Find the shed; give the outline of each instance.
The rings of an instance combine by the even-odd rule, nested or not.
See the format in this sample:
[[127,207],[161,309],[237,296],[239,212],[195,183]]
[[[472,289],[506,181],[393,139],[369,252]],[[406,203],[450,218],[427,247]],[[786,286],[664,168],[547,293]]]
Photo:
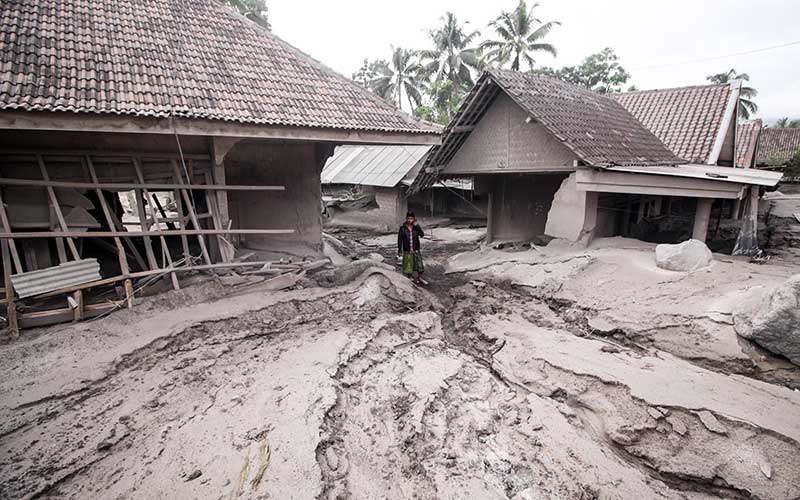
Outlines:
[[[216,0],[18,0],[0,3],[0,137],[0,192],[8,205],[8,214],[0,208],[0,240],[7,242],[9,258],[4,268],[18,274],[96,256],[104,279],[129,281],[162,272],[174,276],[185,270],[232,264],[237,249],[251,249],[259,258],[316,256],[322,252],[320,171],[337,144],[438,144],[439,130],[400,111]],[[37,214],[28,225],[14,200],[27,202]],[[134,214],[122,210],[129,197]]]

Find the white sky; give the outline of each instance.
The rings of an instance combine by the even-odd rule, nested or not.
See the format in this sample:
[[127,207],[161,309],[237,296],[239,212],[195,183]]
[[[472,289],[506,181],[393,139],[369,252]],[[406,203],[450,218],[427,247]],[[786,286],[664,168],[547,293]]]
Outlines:
[[[661,88],[705,83],[705,76],[733,68],[750,74],[750,84],[758,90],[759,117],[771,120],[784,116],[800,117],[800,45],[757,53],[696,62],[704,59],[800,41],[800,0],[540,0],[539,16],[544,20],[556,20],[562,23],[546,39],[559,50],[558,58],[540,55],[539,64],[556,67],[577,64],[586,56],[608,46],[613,48],[632,77],[630,81],[640,89]],[[490,35],[486,24],[503,10],[512,10],[516,0],[479,1],[471,0],[404,0],[400,2],[382,2],[366,0],[267,0],[270,21],[276,34],[349,78],[359,67],[364,59],[389,58],[391,45],[414,49],[427,48],[429,44],[425,30],[436,26],[440,17],[447,11],[452,11],[471,28]]]

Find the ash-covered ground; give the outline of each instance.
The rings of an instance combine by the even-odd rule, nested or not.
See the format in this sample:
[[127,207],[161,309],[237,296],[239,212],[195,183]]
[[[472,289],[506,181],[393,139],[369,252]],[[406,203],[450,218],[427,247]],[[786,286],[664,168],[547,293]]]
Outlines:
[[799,270],[784,261],[760,265],[720,256],[709,269],[687,274],[656,269],[652,246],[628,240],[604,240],[587,249],[554,245],[497,250],[479,246],[480,229],[434,228],[424,246],[430,287],[416,287],[394,270],[394,237],[345,230],[328,239],[350,263],[302,281],[302,288],[278,292],[251,292],[216,300],[220,285],[211,282],[149,298],[143,306],[96,321],[32,331],[0,346],[0,498],[196,499],[494,499],[794,499],[800,492],[800,368],[735,336],[732,314],[743,300],[766,291]]

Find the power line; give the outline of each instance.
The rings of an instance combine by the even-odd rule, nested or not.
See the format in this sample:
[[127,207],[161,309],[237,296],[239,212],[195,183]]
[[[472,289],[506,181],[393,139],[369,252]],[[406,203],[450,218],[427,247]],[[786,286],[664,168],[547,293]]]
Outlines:
[[681,62],[669,63],[660,65],[646,66],[631,69],[631,71],[636,71],[661,68],[678,66],[695,63],[721,59],[763,52],[787,47],[796,45],[800,45],[800,40],[793,42],[767,47],[723,55],[697,59],[689,60]]

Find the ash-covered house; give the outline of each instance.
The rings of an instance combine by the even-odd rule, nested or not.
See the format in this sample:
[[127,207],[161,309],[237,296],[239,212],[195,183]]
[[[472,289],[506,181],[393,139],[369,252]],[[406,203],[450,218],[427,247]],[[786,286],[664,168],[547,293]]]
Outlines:
[[[160,273],[172,270],[232,263],[235,249],[250,249],[265,259],[272,255],[312,256],[322,254],[320,171],[337,144],[438,144],[439,130],[411,118],[216,0],[17,0],[0,3],[0,194],[0,218],[6,276],[53,269],[38,282],[69,289],[77,272],[83,280],[103,278],[102,284]],[[118,194],[128,192],[135,196],[139,219],[135,227],[125,225]],[[177,207],[163,207],[156,194],[172,193]],[[42,293],[29,279],[16,280],[31,293]],[[94,257],[100,269],[83,264]]]
[[[759,186],[772,186],[778,182],[777,176],[770,173],[717,166],[718,162],[733,158],[735,141],[728,130],[716,132],[715,139],[703,148],[698,148],[693,163],[675,154],[616,99],[545,76],[493,69],[482,75],[444,132],[442,145],[433,148],[413,189],[420,189],[441,177],[470,175],[474,178],[476,192],[486,194],[489,200],[487,238],[491,240],[530,240],[543,235],[574,241],[586,241],[596,237],[622,235],[654,240],[679,240],[681,235],[665,235],[657,223],[649,227],[643,223],[663,216],[680,218],[691,236],[705,241],[713,201],[719,199],[743,199],[750,186],[757,206]],[[726,114],[736,113],[736,101],[729,97],[732,108]]]
[[321,175],[322,188],[328,217],[337,223],[376,226],[383,228],[394,228],[404,220],[408,207],[405,191],[407,186],[411,184],[421,168],[430,146],[409,145],[403,146],[344,145],[337,147],[333,155],[326,163]]
[[368,145],[346,145],[337,147],[332,157],[327,161],[321,176],[326,212],[330,223],[394,229],[403,221],[408,210],[414,211],[417,216],[439,216],[474,219],[485,218],[485,200],[474,195],[471,179],[450,179],[438,181],[426,189],[409,197],[408,190],[420,172],[431,146],[395,145],[380,146]]
[[765,169],[783,170],[791,158],[800,151],[800,128],[765,128],[759,133],[758,142],[755,158],[755,167]]

